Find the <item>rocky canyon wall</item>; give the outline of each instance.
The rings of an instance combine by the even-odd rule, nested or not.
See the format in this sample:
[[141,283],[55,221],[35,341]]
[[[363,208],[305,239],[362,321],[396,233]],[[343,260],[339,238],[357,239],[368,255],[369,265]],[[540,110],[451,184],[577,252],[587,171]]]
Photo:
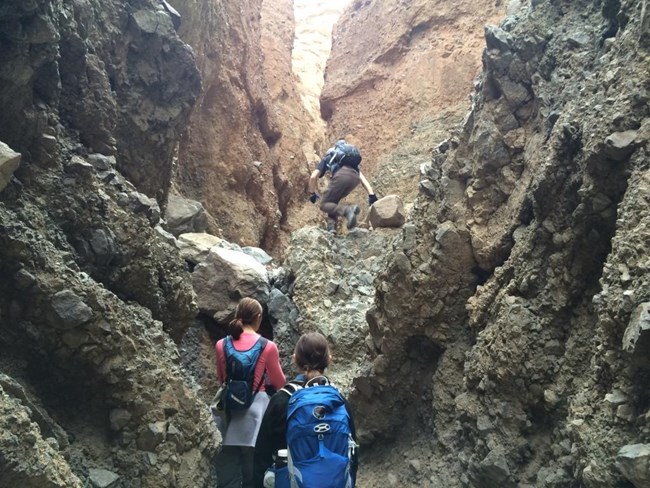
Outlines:
[[414,486],[585,487],[648,486],[647,454],[650,437],[647,357],[648,263],[648,150],[650,111],[648,4],[642,0],[614,1],[522,1],[498,27],[486,26],[482,73],[472,97],[472,110],[423,168],[419,194],[409,222],[394,243],[385,273],[375,283],[378,292],[368,318],[375,356],[371,374],[357,379],[352,397],[364,441],[378,447],[392,437],[407,461],[384,457],[377,466],[396,460],[391,469]]
[[203,81],[203,88],[180,146],[176,180],[180,193],[200,201],[216,221],[211,231],[243,245],[261,245],[272,251],[279,251],[288,240],[287,228],[293,201],[303,198],[309,169],[303,147],[304,141],[314,139],[309,129],[309,118],[295,89],[296,81],[291,68],[291,52],[294,34],[293,1],[217,2],[199,2],[180,0],[176,3],[183,16],[182,35],[196,50]]
[[203,402],[197,399],[192,381],[183,377],[174,340],[180,340],[197,311],[189,276],[172,237],[162,229],[161,212],[169,188],[174,150],[201,85],[192,50],[176,34],[171,11],[158,1],[35,0],[2,3],[0,14],[0,141],[0,202],[0,485],[27,487],[126,486],[213,486],[212,457],[220,441]]
[[[473,81],[480,69],[480,53],[483,47],[482,30],[484,23],[500,21],[505,10],[502,2],[491,0],[447,2],[421,0],[376,2],[354,0],[335,27],[331,55],[327,63],[324,88],[321,97],[321,114],[328,124],[328,139],[333,140],[350,134],[362,150],[364,171],[373,176],[382,163],[395,164],[388,156],[420,123],[445,110],[461,104],[464,112]],[[386,193],[401,185],[397,179],[385,188]]]

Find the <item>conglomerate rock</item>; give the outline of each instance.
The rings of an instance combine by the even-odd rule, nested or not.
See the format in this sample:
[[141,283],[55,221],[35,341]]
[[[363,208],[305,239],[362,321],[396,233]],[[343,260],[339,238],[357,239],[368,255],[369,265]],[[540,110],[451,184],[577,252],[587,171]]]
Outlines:
[[[298,335],[310,331],[319,331],[327,337],[332,349],[334,358],[330,373],[338,386],[345,390],[349,390],[352,378],[368,368],[368,348],[373,346],[367,343],[368,329],[365,318],[374,294],[373,281],[383,267],[383,259],[387,245],[396,231],[391,229],[382,229],[372,232],[362,229],[355,229],[344,236],[334,236],[321,228],[306,227],[293,233],[285,264],[295,279],[291,295],[299,314],[296,326]],[[285,348],[291,351],[293,344]]]
[[4,486],[19,486],[27,488],[73,487],[78,488],[83,486],[81,480],[72,473],[68,464],[59,451],[55,438],[43,438],[40,428],[31,418],[31,411],[17,399],[9,395],[0,386],[0,444],[3,454],[3,459],[0,465],[0,483]]
[[19,167],[20,163],[21,155],[10,148],[4,143],[0,142],[0,191],[2,191],[8,184],[15,170]]
[[129,2],[36,0],[4,3],[0,11],[0,103],[0,139],[22,154],[22,162],[0,194],[0,370],[2,374],[0,483],[4,486],[94,486],[191,487],[214,485],[211,462],[221,439],[212,424],[205,403],[197,398],[194,384],[181,376],[176,345],[198,311],[189,276],[172,236],[160,229],[160,217],[170,185],[172,154],[199,89],[198,72],[191,49],[177,37],[167,11],[160,3],[141,0]]
[[[623,339],[627,330],[641,330],[639,307],[648,302],[648,139],[650,83],[647,73],[649,59],[645,1],[524,2],[498,26],[485,27],[484,71],[477,84],[471,112],[422,170],[421,193],[377,283],[376,301],[368,317],[376,352],[371,374],[356,379],[352,402],[366,443],[394,438],[397,446],[426,445],[414,455],[429,458],[429,468],[414,473],[405,462],[393,468],[419,487],[433,480],[446,486],[489,486],[586,487],[623,486],[625,475],[613,463],[622,446],[648,443],[648,366]],[[410,231],[412,244],[404,247]]]

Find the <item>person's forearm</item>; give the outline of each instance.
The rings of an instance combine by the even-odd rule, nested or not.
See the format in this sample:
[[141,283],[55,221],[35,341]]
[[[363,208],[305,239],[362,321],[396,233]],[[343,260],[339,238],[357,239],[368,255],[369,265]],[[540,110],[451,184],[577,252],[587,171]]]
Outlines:
[[308,184],[308,191],[311,193],[318,192],[318,177],[320,173],[316,170],[311,175]]
[[369,195],[370,195],[374,194],[373,190],[371,186],[367,180],[361,172],[360,174],[360,180],[362,184],[363,187],[365,188]]
[[276,348],[272,348],[274,349],[270,349],[267,357],[266,370],[267,370],[269,379],[272,385],[278,390],[283,387],[286,382],[286,378],[282,370],[279,360],[279,354]]

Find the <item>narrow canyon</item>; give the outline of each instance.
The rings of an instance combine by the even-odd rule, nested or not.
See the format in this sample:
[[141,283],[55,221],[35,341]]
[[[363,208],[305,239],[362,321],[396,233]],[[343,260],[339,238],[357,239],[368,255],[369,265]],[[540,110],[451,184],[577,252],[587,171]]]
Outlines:
[[[333,364],[327,373],[349,400],[361,446],[357,487],[540,488],[650,488],[650,6],[648,0],[247,0],[2,0],[0,12],[0,488],[191,488],[219,486],[214,462],[223,442],[208,408],[217,387],[214,343],[223,336],[239,299],[251,295],[263,304],[262,334],[277,343],[283,370],[291,377],[293,345],[303,332],[320,331],[332,345]],[[308,178],[327,149],[342,137],[362,151],[362,169],[380,200],[371,207],[361,186],[345,200],[361,207],[358,228],[327,233],[324,214],[309,201]]]

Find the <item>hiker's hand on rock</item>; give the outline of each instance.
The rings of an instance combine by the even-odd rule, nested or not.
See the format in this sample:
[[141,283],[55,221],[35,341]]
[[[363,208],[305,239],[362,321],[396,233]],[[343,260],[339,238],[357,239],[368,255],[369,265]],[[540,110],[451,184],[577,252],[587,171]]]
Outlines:
[[314,192],[310,195],[309,199],[311,203],[315,204],[320,197],[320,195],[316,192]]
[[370,194],[368,197],[368,202],[369,206],[372,206],[378,199],[376,195],[374,194]]

